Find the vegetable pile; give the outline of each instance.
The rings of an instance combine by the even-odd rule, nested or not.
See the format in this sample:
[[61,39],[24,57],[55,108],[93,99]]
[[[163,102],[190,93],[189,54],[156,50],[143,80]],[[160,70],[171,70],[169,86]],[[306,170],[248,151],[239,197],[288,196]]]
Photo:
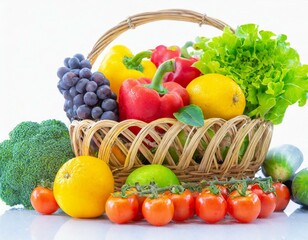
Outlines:
[[[116,45],[110,48],[109,52],[103,57],[97,72],[92,72],[90,63],[86,66],[81,62],[86,60],[80,53],[64,61],[65,68],[60,68],[58,72],[59,80],[58,86],[65,99],[65,111],[70,113],[69,121],[86,119],[99,120],[109,119],[120,122],[129,119],[141,120],[148,123],[166,117],[176,118],[186,124],[198,127],[204,125],[204,118],[221,118],[227,120],[243,114],[252,118],[258,118],[277,124],[282,122],[287,109],[291,105],[297,103],[303,107],[306,103],[308,88],[308,65],[301,64],[299,54],[291,47],[285,35],[277,35],[270,31],[259,30],[256,24],[246,24],[238,27],[235,32],[226,27],[221,35],[212,38],[198,37],[194,43],[189,42],[183,47],[162,45],[134,54],[125,45]],[[262,218],[268,217],[274,211],[283,211],[289,202],[291,194],[286,185],[278,181],[287,180],[297,169],[303,160],[299,158],[297,163],[290,164],[287,170],[268,160],[263,166],[265,176],[269,175],[276,183],[270,181],[249,183],[238,180],[233,183],[203,185],[198,190],[175,184],[172,188],[160,188],[150,184],[145,188],[138,185],[128,186],[124,185],[121,192],[112,194],[106,205],[106,213],[112,222],[123,223],[144,217],[151,225],[164,225],[171,221],[182,221],[196,214],[207,223],[214,223],[223,219],[227,212],[239,222],[253,222],[257,217]],[[244,155],[250,140],[246,137],[241,146],[238,161]],[[145,142],[151,152],[155,152],[157,147],[150,137]],[[208,197],[220,205],[203,207],[203,203]],[[117,150],[113,147],[112,154],[119,160],[119,164],[124,165],[126,156],[117,157]],[[186,207],[183,205],[177,210],[182,195],[191,202]],[[165,215],[155,215],[150,209],[163,207]],[[243,208],[237,209],[240,199],[250,205],[249,210]],[[226,142],[223,150],[222,159],[227,153],[231,142]],[[134,135],[139,133],[139,126],[128,127]],[[140,183],[151,178],[151,174],[141,175]],[[184,148],[187,136],[181,138],[179,133],[179,138]],[[198,153],[197,149],[192,159],[198,164]],[[150,162],[143,156],[140,157],[145,165]],[[218,188],[228,190],[223,197]],[[127,144],[125,137],[119,138],[123,145]],[[86,84],[96,82],[97,88]],[[163,129],[157,129],[158,134],[163,134]],[[282,151],[278,150],[278,155],[286,155]],[[208,137],[213,137],[214,133],[208,132]],[[97,73],[103,81],[97,81]],[[178,161],[179,157],[173,155],[173,159]],[[173,149],[167,149],[171,156]],[[88,73],[86,82],[85,77],[84,72]],[[220,209],[218,214],[214,209]],[[74,65],[79,66],[76,71]],[[125,154],[118,148],[118,152]],[[86,96],[92,96],[89,100]],[[181,215],[184,211],[186,215]]]
[[[107,120],[118,122],[130,119],[140,120],[149,123],[155,120],[165,118],[175,118],[186,124],[198,127],[203,126],[205,118],[216,118],[228,120],[243,114],[253,118],[258,118],[277,124],[281,123],[288,107],[296,103],[303,107],[306,103],[308,90],[308,65],[302,65],[298,53],[290,46],[285,35],[276,35],[272,32],[260,30],[256,24],[246,24],[238,27],[234,32],[226,27],[221,35],[213,38],[198,37],[195,43],[190,42],[183,47],[162,45],[134,54],[125,45],[116,45],[105,55],[97,71],[93,71],[91,63],[81,54],[76,54],[64,60],[64,65],[57,70],[58,81],[57,86],[64,99],[64,110],[70,122],[90,119],[94,121]],[[41,122],[22,122],[11,131],[8,139],[0,143],[0,198],[10,206],[21,204],[28,209],[33,208],[41,214],[53,214],[60,207],[68,216],[80,218],[92,218],[101,216],[105,212],[110,221],[120,224],[143,219],[155,226],[165,225],[172,221],[180,223],[195,216],[210,224],[217,223],[228,217],[238,222],[249,223],[259,218],[267,218],[275,211],[283,211],[291,199],[304,206],[308,205],[308,169],[296,173],[303,161],[303,156],[299,149],[289,145],[273,149],[269,152],[262,167],[265,178],[220,180],[209,181],[203,180],[197,183],[181,183],[170,167],[154,164],[145,158],[157,150],[157,141],[148,135],[145,140],[147,149],[140,154],[140,167],[130,173],[120,191],[112,193],[114,188],[114,176],[108,165],[97,157],[99,150],[98,145],[103,141],[104,135],[97,134],[101,139],[89,142],[91,156],[74,156],[67,126],[60,121],[51,119]],[[140,131],[139,125],[133,126],[124,122],[123,126],[132,131],[126,136],[117,135],[123,149],[115,145],[111,147],[111,157],[116,158],[119,169],[128,165],[125,157],[132,152],[124,148],[131,142],[127,141]],[[251,151],[249,134],[244,138],[240,146],[233,146],[227,132],[221,147],[218,165],[222,164],[231,146],[239,150],[236,161],[240,162],[247,150]],[[208,128],[206,134],[199,138],[202,145],[195,150],[192,158],[194,166],[200,163],[205,149],[208,153],[208,141],[215,140],[215,130]],[[184,149],[192,137],[181,128],[176,140],[182,145],[178,148]],[[181,157],[172,151],[173,146],[166,150],[176,164]],[[156,127],[157,137],[164,134],[165,129]],[[285,181],[292,181],[289,189]],[[194,48],[189,54],[188,47]],[[54,188],[48,187],[51,183]]]

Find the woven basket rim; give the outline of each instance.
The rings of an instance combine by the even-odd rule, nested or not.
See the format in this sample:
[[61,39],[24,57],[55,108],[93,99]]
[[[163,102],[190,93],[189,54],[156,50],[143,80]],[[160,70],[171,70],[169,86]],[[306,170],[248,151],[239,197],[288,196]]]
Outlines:
[[216,18],[211,17],[206,14],[203,14],[192,10],[182,9],[162,9],[164,10],[152,11],[144,12],[132,15],[128,17],[124,20],[120,22],[115,26],[106,31],[97,41],[88,55],[87,58],[91,63],[93,65],[98,57],[101,53],[110,43],[127,30],[134,29],[139,26],[152,22],[165,20],[180,21],[196,23],[201,27],[203,25],[208,25],[216,28],[222,31],[225,27],[229,27],[233,32],[234,29],[224,22]]

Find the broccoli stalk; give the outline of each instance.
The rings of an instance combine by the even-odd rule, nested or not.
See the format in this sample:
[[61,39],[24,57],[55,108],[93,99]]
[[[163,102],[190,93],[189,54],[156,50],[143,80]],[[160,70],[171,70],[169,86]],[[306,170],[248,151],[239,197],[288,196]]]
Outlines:
[[65,124],[57,120],[47,120],[40,123],[27,121],[19,124],[10,132],[9,139],[0,143],[0,197],[7,205],[12,206],[21,204],[27,209],[32,209],[30,201],[30,196],[33,189],[43,181],[53,182],[58,169],[68,160],[74,157],[72,149],[68,130]]

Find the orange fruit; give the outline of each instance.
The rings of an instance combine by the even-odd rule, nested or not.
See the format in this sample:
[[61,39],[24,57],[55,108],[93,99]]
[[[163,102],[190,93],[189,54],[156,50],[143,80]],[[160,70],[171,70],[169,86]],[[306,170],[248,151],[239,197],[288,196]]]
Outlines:
[[221,74],[212,73],[203,75],[191,81],[186,88],[190,97],[190,103],[199,106],[202,110],[203,114],[205,118],[222,118],[228,120],[236,116],[242,115],[245,109],[246,103],[245,95],[239,85],[232,79],[228,77]]
[[53,191],[57,202],[61,209],[67,214],[76,218],[93,218],[101,216],[105,210],[105,204],[107,199],[114,190],[114,178],[108,165],[102,160],[95,157],[87,156],[80,156],[69,160],[63,165],[61,167],[57,173],[54,182]]

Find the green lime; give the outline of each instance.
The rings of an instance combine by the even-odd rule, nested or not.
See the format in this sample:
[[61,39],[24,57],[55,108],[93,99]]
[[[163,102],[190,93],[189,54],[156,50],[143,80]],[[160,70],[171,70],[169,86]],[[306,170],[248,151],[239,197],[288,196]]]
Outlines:
[[157,164],[154,164],[150,165],[145,165],[136,169],[132,172],[129,175],[126,180],[126,184],[130,185],[134,185],[138,182],[141,185],[150,184],[151,182],[155,182],[158,186],[163,187],[180,184],[179,180],[173,171],[166,167],[162,165]]

